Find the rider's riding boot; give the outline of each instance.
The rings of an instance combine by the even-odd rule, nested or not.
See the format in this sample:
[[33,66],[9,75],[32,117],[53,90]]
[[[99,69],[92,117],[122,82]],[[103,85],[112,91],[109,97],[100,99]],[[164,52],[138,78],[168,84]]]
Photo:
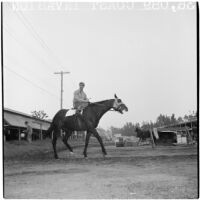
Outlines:
[[85,122],[84,116],[82,114],[83,110],[77,110],[75,114],[78,118],[78,116]]

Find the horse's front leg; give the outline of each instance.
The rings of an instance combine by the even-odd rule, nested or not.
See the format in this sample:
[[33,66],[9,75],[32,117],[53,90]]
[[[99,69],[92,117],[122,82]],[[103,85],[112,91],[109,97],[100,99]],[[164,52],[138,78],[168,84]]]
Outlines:
[[52,142],[54,153],[55,160],[56,159],[58,159],[58,156],[56,148],[57,136],[57,135],[59,132],[59,130],[56,130],[52,132]]
[[101,146],[102,150],[104,156],[108,154],[107,153],[104,147],[103,142],[96,129],[95,128],[92,132],[99,142]]
[[85,145],[84,149],[83,154],[86,159],[87,156],[87,148],[89,143],[90,135],[91,137],[91,132],[87,131],[85,143]]

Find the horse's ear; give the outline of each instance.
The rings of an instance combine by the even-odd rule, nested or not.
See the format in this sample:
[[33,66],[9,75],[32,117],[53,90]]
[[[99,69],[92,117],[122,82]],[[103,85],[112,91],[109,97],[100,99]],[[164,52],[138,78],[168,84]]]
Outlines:
[[118,98],[116,94],[113,96],[117,99]]

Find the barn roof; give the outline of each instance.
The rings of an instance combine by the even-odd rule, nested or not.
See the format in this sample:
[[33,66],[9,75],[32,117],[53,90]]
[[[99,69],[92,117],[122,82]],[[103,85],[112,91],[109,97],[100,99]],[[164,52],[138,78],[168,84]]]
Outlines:
[[191,130],[191,128],[189,127],[170,127],[166,128],[158,128],[156,129],[160,132],[177,132]]
[[26,122],[24,121],[28,121],[31,126],[36,129],[40,129],[40,123],[41,125],[43,130],[47,130],[49,128],[51,121],[49,120],[42,120],[33,118],[32,116],[27,114],[16,111],[9,109],[5,108],[4,111],[4,121],[6,125],[17,127],[26,127],[24,123]]

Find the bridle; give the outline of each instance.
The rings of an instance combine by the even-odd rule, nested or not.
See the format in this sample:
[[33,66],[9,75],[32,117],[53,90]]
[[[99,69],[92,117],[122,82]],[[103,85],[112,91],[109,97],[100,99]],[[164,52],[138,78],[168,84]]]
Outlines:
[[[107,111],[113,111],[111,112],[115,111],[116,112],[120,112],[119,108],[123,105],[121,104],[116,108],[111,108]],[[93,104],[101,106],[106,106],[101,104],[102,103],[92,102],[88,102],[88,105]],[[70,110],[77,110],[75,108],[71,108]]]
[[[119,112],[118,108],[120,108],[121,105],[118,106],[120,107],[116,108],[111,108],[107,111],[115,111]],[[99,103],[93,102],[95,103],[89,102],[89,104],[95,104],[101,106],[106,106]]]

